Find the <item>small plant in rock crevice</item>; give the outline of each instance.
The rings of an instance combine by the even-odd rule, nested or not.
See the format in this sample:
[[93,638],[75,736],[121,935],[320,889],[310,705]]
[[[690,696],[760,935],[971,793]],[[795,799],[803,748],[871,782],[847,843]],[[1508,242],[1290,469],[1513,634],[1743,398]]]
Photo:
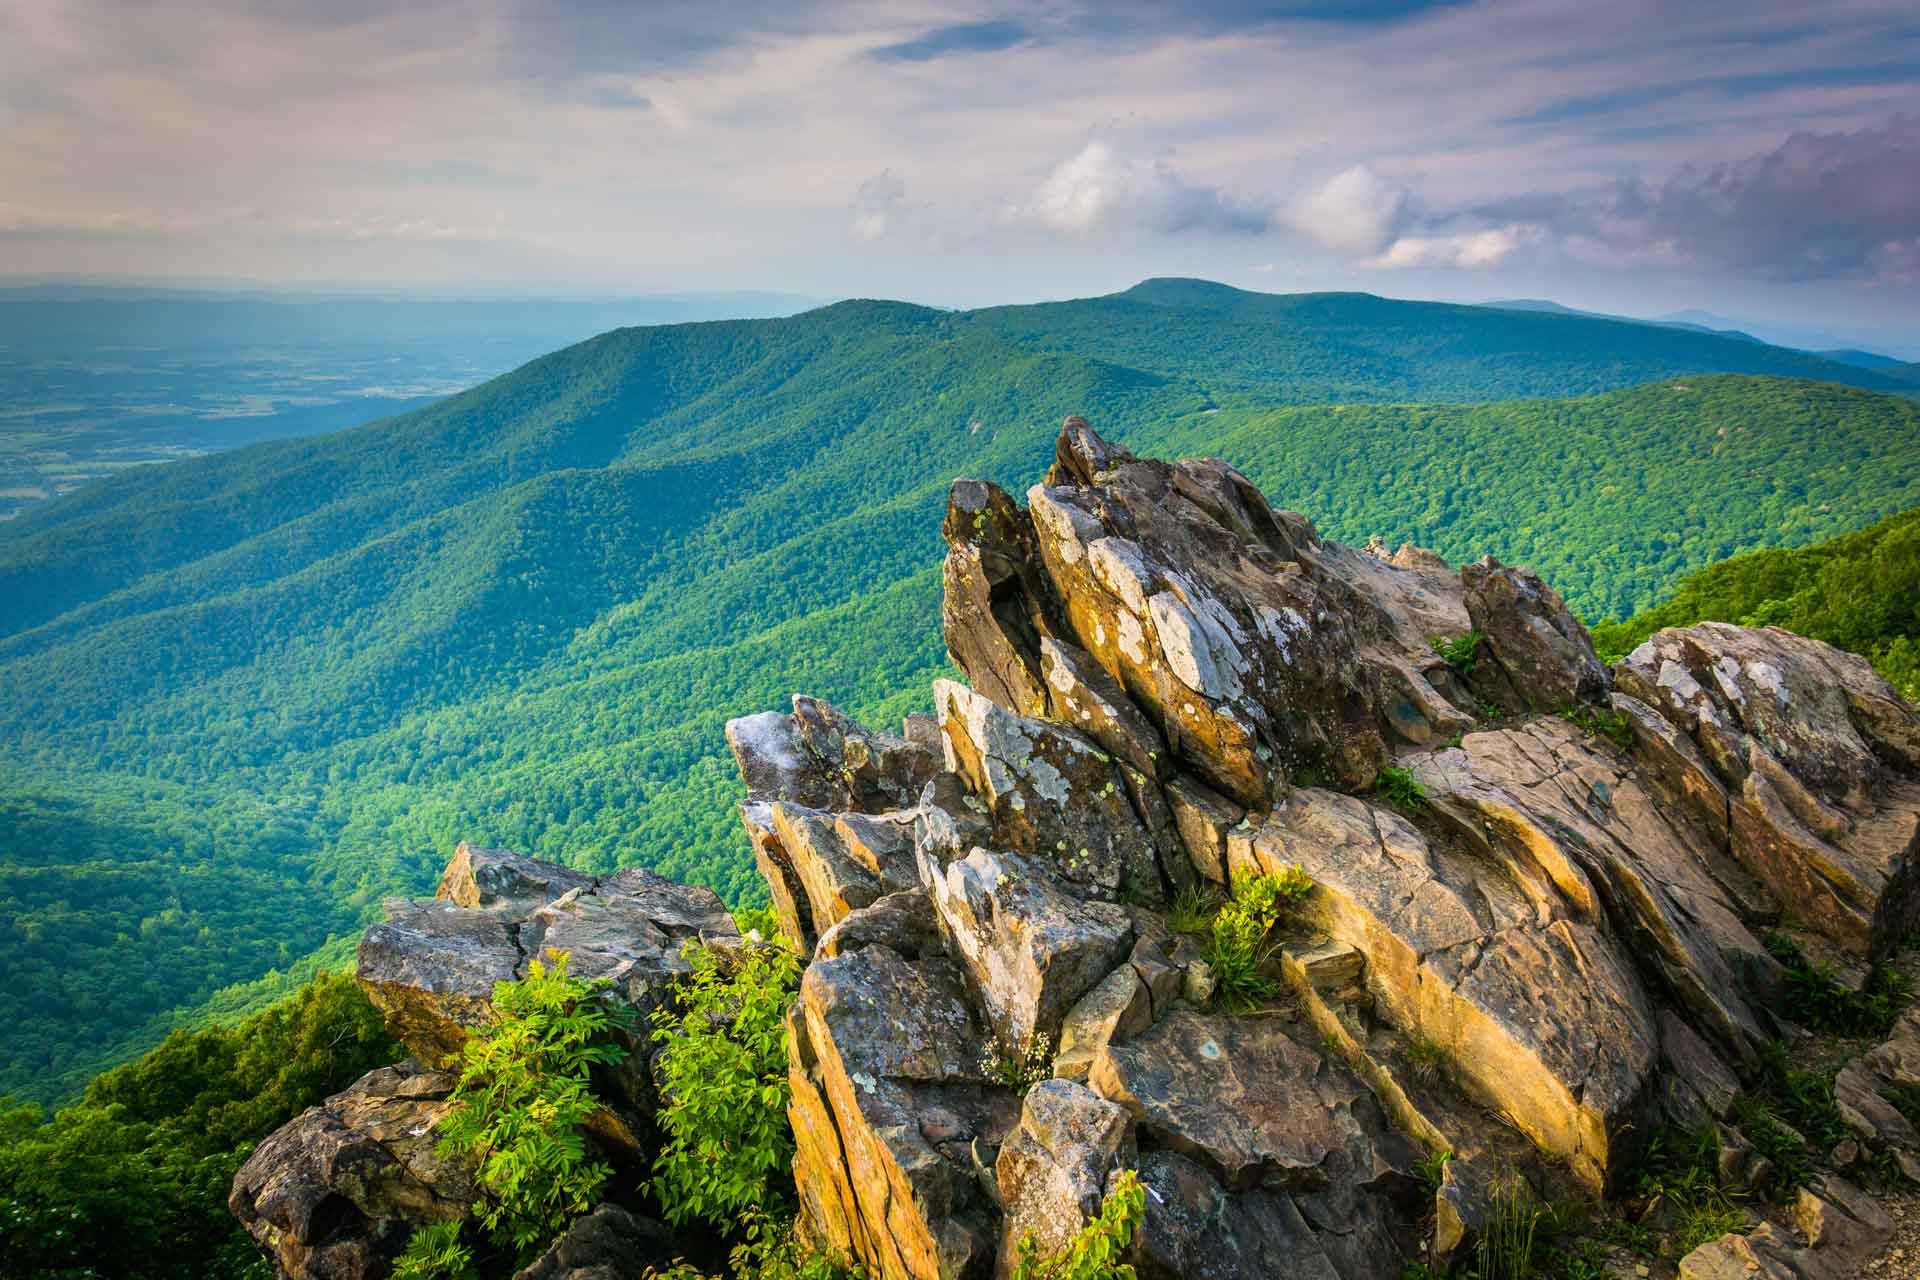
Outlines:
[[1409,1068],[1415,1077],[1422,1080],[1429,1079],[1443,1072],[1449,1063],[1449,1055],[1445,1047],[1436,1040],[1417,1034],[1408,1039],[1404,1052]]
[[1215,983],[1214,1003],[1232,1011],[1246,1012],[1279,995],[1279,984],[1263,971],[1275,948],[1269,938],[1276,924],[1295,912],[1315,887],[1313,880],[1297,867],[1286,867],[1276,874],[1247,875],[1235,880],[1232,897],[1214,915],[1204,953]]
[[1400,766],[1385,765],[1378,770],[1375,781],[1375,790],[1385,802],[1404,812],[1412,812],[1423,808],[1427,802],[1425,790],[1410,770]]
[[1413,1170],[1429,1194],[1437,1194],[1444,1184],[1447,1166],[1453,1157],[1452,1152],[1444,1150],[1436,1150],[1427,1152],[1417,1159]]
[[1632,722],[1624,712],[1583,704],[1574,704],[1563,710],[1562,717],[1581,729],[1587,737],[1603,737],[1623,753],[1631,752],[1635,742]]
[[1429,639],[1433,651],[1461,678],[1471,676],[1477,664],[1479,648],[1483,638],[1482,633],[1477,630],[1471,630],[1464,634],[1452,637],[1434,636]]
[[1831,965],[1810,961],[1790,936],[1776,929],[1763,937],[1769,952],[1787,973],[1786,1016],[1815,1030],[1854,1036],[1886,1036],[1912,996],[1912,985],[1905,975],[1889,967],[1876,968],[1861,989],[1856,991],[1840,981]]
[[1166,924],[1172,932],[1180,934],[1205,934],[1220,906],[1217,896],[1196,885],[1180,890],[1169,905]]
[[1058,1253],[1042,1256],[1031,1232],[1020,1241],[1012,1280],[1136,1280],[1135,1268],[1121,1261],[1144,1217],[1146,1190],[1133,1170],[1124,1170],[1114,1180],[1096,1217],[1085,1225]]
[[1043,1032],[1036,1031],[1030,1034],[1024,1046],[1011,1045],[996,1032],[989,1035],[988,1041],[982,1048],[979,1060],[981,1071],[994,1083],[1022,1095],[1034,1086],[1053,1077],[1052,1048],[1049,1036]]
[[1478,1280],[1528,1280],[1537,1275],[1536,1245],[1543,1221],[1550,1216],[1523,1175],[1508,1167],[1494,1177],[1489,1193],[1485,1219],[1475,1248]]

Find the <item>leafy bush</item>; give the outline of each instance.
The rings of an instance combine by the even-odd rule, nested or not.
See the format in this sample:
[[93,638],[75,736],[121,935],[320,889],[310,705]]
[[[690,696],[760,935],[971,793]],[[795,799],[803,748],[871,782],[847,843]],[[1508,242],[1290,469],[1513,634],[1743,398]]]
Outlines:
[[1387,803],[1403,811],[1416,811],[1426,805],[1426,793],[1411,771],[1403,767],[1385,765],[1378,770],[1375,781],[1375,790]]
[[1748,1218],[1735,1202],[1737,1197],[1722,1187],[1719,1178],[1720,1139],[1712,1126],[1704,1125],[1696,1129],[1658,1129],[1649,1137],[1629,1182],[1635,1192],[1648,1200],[1647,1217],[1660,1213],[1669,1224],[1663,1254],[1675,1261],[1709,1240],[1746,1227]]
[[201,1280],[204,1276],[267,1278],[270,1268],[225,1207],[234,1175],[259,1140],[301,1111],[403,1053],[385,1032],[381,1017],[350,976],[323,973],[291,996],[235,1025],[176,1031],[145,1056],[96,1078],[84,1097],[44,1124],[38,1107],[0,1102],[0,1276],[54,1280]]
[[1440,656],[1455,673],[1464,678],[1471,675],[1477,664],[1478,652],[1483,636],[1478,630],[1472,630],[1464,634],[1452,638],[1436,636],[1429,639],[1434,652]]
[[526,979],[495,985],[491,1024],[463,1045],[453,1111],[440,1123],[441,1147],[447,1154],[478,1157],[477,1181],[487,1196],[473,1207],[477,1217],[498,1242],[522,1253],[545,1243],[597,1203],[612,1169],[589,1155],[583,1126],[601,1105],[591,1090],[591,1070],[623,1061],[627,1052],[609,1038],[622,1019],[603,997],[611,983],[573,979],[568,972],[569,954],[549,952],[553,964],[532,960]]
[[[753,1210],[739,1223],[743,1238],[730,1252],[724,1280],[867,1280],[865,1270],[854,1263],[816,1251],[797,1233],[793,1220]],[[682,1259],[664,1270],[649,1266],[643,1273],[644,1280],[723,1280],[721,1276],[712,1276]]]
[[749,1212],[770,1209],[786,1197],[779,1181],[785,1178],[795,1149],[786,1116],[789,1093],[784,1018],[798,987],[800,958],[784,945],[770,942],[725,952],[691,943],[684,949],[693,971],[680,985],[678,1007],[658,1010],[652,1016],[652,1039],[663,1047],[656,1065],[663,1103],[657,1118],[666,1140],[655,1158],[651,1188],[672,1223],[699,1219],[725,1231]]
[[472,1280],[476,1276],[471,1249],[461,1240],[462,1222],[455,1220],[416,1228],[410,1236],[404,1250],[395,1262],[392,1274],[393,1280]]
[[1099,1214],[1085,1225],[1059,1253],[1042,1257],[1030,1232],[1020,1241],[1013,1280],[1135,1280],[1135,1268],[1121,1260],[1144,1216],[1145,1190],[1134,1171],[1126,1170],[1118,1176],[1102,1203]]

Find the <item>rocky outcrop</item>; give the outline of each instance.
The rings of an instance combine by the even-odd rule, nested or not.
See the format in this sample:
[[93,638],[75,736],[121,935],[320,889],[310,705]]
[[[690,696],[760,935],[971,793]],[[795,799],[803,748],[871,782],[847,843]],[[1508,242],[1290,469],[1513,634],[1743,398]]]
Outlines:
[[415,1226],[463,1217],[475,1196],[470,1168],[439,1156],[432,1127],[449,1112],[453,1076],[408,1063],[373,1071],[345,1091],[308,1110],[264,1140],[238,1172],[228,1203],[231,1211],[283,1275],[321,1280],[374,1280],[385,1275]]
[[[647,1016],[672,998],[674,980],[691,969],[681,946],[693,939],[724,946],[739,939],[731,918],[715,894],[636,868],[597,878],[511,852],[462,845],[452,859],[432,900],[387,902],[387,919],[365,931],[359,954],[358,981],[413,1058],[397,1067],[382,1068],[297,1118],[264,1141],[237,1176],[229,1206],[284,1274],[297,1280],[378,1280],[416,1225],[466,1215],[475,1199],[471,1168],[438,1155],[433,1127],[449,1112],[453,1075],[444,1069],[472,1031],[487,1024],[495,983],[526,977],[531,960],[565,953],[574,977],[607,979],[614,1000],[632,1015],[620,1033],[628,1056],[602,1083],[612,1105],[589,1122],[589,1136],[619,1165],[634,1161],[655,1105]],[[582,1221],[527,1273],[537,1277],[639,1275],[644,1263],[666,1257],[665,1251],[647,1254],[625,1270],[604,1271],[599,1256],[658,1235],[657,1227],[611,1207]]]
[[[1334,544],[1222,463],[1141,461],[1069,418],[1044,481],[1019,501],[985,481],[957,481],[946,513],[945,640],[968,683],[939,682],[932,717],[896,739],[867,733],[815,702],[729,726],[750,792],[742,811],[785,931],[812,955],[789,1026],[797,1178],[809,1234],[889,1280],[1005,1276],[1023,1238],[1053,1249],[1089,1220],[1122,1168],[1138,1171],[1148,1207],[1130,1258],[1142,1276],[1395,1276],[1429,1229],[1434,1257],[1464,1246],[1502,1169],[1602,1191],[1656,1124],[1721,1122],[1779,1023],[1780,968],[1760,939],[1795,904],[1801,935],[1866,964],[1915,921],[1913,819],[1920,724],[1861,661],[1784,633],[1709,626],[1659,634],[1611,674],[1559,596],[1532,574],[1487,560],[1455,572],[1431,552],[1366,553]],[[1300,870],[1316,884],[1267,969],[1286,996],[1249,1016],[1209,1007],[1216,980],[1196,942],[1168,931],[1167,904],[1247,874]],[[1856,1207],[1839,1184],[1813,1194],[1825,1258],[1851,1257]],[[1455,1154],[1435,1203],[1412,1174],[1423,1147]],[[1055,1047],[1051,1080],[1019,1092],[1039,1036]],[[1483,726],[1489,700],[1509,714]]]

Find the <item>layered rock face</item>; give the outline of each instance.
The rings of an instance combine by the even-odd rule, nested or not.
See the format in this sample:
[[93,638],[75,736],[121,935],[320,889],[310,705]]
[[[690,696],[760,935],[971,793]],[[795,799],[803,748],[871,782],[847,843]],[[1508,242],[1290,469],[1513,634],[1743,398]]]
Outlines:
[[[284,1274],[297,1280],[375,1280],[386,1275],[414,1227],[466,1215],[476,1198],[472,1169],[438,1154],[434,1126],[449,1112],[454,1075],[445,1069],[470,1032],[487,1024],[494,984],[526,977],[530,961],[565,951],[573,976],[611,980],[614,995],[634,1015],[622,1036],[629,1054],[598,1091],[614,1101],[589,1122],[589,1137],[619,1167],[642,1154],[655,1105],[646,1015],[673,998],[673,982],[691,968],[680,950],[688,939],[723,946],[739,940],[733,921],[716,895],[636,868],[597,878],[512,853],[461,845],[446,870],[434,899],[386,903],[387,920],[366,930],[359,952],[358,979],[412,1057],[395,1067],[383,1068],[291,1121],[261,1144],[236,1176],[228,1207]],[[670,1257],[665,1229],[607,1205],[562,1237],[527,1273],[542,1280],[571,1276],[637,1280],[647,1265]]]
[[[1222,463],[1141,461],[1069,418],[1047,476],[1019,501],[982,480],[954,484],[946,517],[944,633],[967,682],[935,685],[933,715],[895,736],[865,730],[813,699],[728,726],[750,793],[742,815],[786,933],[811,956],[788,1027],[803,1223],[816,1242],[891,1280],[1006,1276],[1020,1238],[1057,1248],[1091,1217],[1120,1169],[1136,1168],[1149,1195],[1134,1259],[1143,1276],[1397,1276],[1431,1210],[1441,1253],[1471,1234],[1492,1171],[1542,1155],[1575,1184],[1602,1191],[1653,1125],[1720,1119],[1769,1038],[1782,974],[1758,935],[1783,927],[1806,949],[1858,973],[1915,926],[1920,723],[1863,661],[1787,633],[1708,625],[1660,633],[1610,673],[1558,595],[1531,574],[1486,560],[1458,571],[1414,547],[1388,557],[1334,544]],[[1287,998],[1249,1016],[1214,1009],[1197,940],[1170,932],[1167,907],[1184,894],[1291,867],[1316,884],[1273,967]],[[1455,1153],[1436,1206],[1413,1174],[1424,1147]],[[1449,666],[1433,642],[1478,635],[1477,659]],[[1021,1094],[1007,1084],[1030,1061],[1056,1077]]]

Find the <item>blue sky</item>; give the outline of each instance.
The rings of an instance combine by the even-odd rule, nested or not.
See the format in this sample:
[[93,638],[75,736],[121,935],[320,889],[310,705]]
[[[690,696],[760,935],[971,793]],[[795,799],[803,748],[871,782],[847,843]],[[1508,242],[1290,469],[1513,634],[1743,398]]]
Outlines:
[[0,277],[91,276],[493,290],[784,290],[816,296],[883,295],[962,305],[1107,291],[1152,274],[1198,274],[1270,291],[1333,288],[1459,299],[1534,296],[1646,315],[1686,307],[1835,328],[1893,345],[1920,328],[1920,12],[1909,3],[1487,2],[952,4],[785,0],[779,3],[442,3],[0,0]]

